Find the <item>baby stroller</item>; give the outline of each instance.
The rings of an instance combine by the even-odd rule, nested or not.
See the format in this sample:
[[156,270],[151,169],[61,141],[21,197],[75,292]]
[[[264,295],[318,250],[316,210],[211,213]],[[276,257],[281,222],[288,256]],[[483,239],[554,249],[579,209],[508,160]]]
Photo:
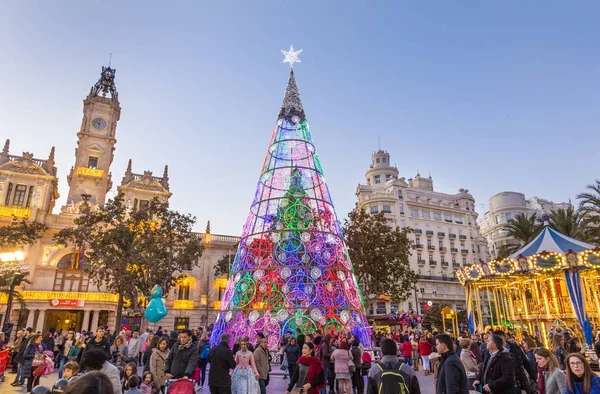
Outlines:
[[168,379],[166,383],[166,394],[193,394],[196,392],[195,387],[193,381],[187,378],[180,379]]

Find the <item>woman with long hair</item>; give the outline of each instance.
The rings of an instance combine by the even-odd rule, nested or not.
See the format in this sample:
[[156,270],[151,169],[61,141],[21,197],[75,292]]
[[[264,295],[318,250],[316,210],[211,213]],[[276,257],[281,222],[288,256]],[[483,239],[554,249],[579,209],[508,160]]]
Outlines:
[[58,378],[62,379],[64,365],[68,362],[68,355],[70,350],[76,343],[75,339],[75,335],[73,331],[67,331],[64,339],[61,345]]
[[31,392],[32,388],[39,383],[40,376],[35,377],[33,373],[36,368],[41,365],[35,365],[35,360],[42,357],[44,350],[42,343],[42,334],[37,334],[32,336],[27,347],[26,348],[23,356],[24,360],[22,377],[23,376],[27,378],[27,392]]
[[559,368],[564,371],[565,369],[565,365],[564,361],[566,357],[570,354],[568,353],[565,347],[566,340],[562,335],[556,334],[552,338],[552,352],[556,358],[558,362]]
[[527,358],[532,365],[537,367],[537,363],[535,357],[534,352],[537,347],[535,342],[534,341],[531,337],[524,337],[522,341],[523,350],[525,351]]
[[476,358],[470,349],[471,345],[471,340],[467,338],[460,339],[460,346],[462,350],[460,354],[460,360],[462,363],[466,373],[468,387],[472,387],[479,370]]
[[349,361],[353,359],[349,351],[347,342],[343,339],[340,343],[339,348],[332,353],[331,358],[334,362],[334,369],[337,380],[339,384],[339,394],[344,392],[348,394],[352,393],[351,388],[351,374],[349,370]]
[[165,388],[167,379],[165,372],[165,367],[168,356],[169,350],[168,346],[169,342],[166,337],[160,337],[155,348],[152,351],[150,358],[150,363],[149,367],[155,379],[156,387],[160,387],[163,392]]
[[305,342],[302,348],[302,355],[298,360],[298,364],[293,376],[291,376],[289,385],[285,394],[297,394],[301,392],[305,394],[318,394],[321,389],[325,387],[325,379],[324,370],[320,359],[315,356],[314,344],[310,342]]
[[198,356],[198,366],[200,369],[201,375],[200,373],[199,383],[201,390],[203,387],[205,382],[207,365],[208,363],[208,358],[210,353],[211,347],[209,342],[207,333],[202,333],[200,339],[198,346],[199,351]]
[[248,344],[246,341],[242,340],[240,344],[240,349],[234,356],[236,364],[236,367],[233,372],[232,377],[232,394],[259,394],[259,384],[257,379],[259,375],[254,359],[253,353],[248,350]]
[[130,376],[136,375],[137,377],[137,360],[135,361],[130,362],[125,366],[124,371],[122,387],[123,392],[127,391],[130,387],[128,381]]
[[127,347],[124,339],[122,335],[118,335],[115,339],[110,349],[111,355],[111,363],[117,366],[123,366],[125,357],[127,356]]
[[600,377],[594,373],[593,373],[589,364],[584,356],[578,353],[573,353],[568,355],[565,361],[567,366],[566,373],[566,394],[600,394]]
[[563,394],[565,390],[565,374],[559,368],[558,362],[552,351],[551,353],[547,348],[538,348],[534,352],[538,367],[538,375],[537,382],[538,394]]

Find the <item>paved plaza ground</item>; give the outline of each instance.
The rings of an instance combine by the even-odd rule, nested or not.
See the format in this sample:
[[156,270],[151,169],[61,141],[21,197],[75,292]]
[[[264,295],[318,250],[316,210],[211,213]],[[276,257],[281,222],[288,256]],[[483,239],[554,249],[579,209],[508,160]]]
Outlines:
[[[284,394],[290,379],[284,379],[280,371],[278,371],[275,365],[271,380],[266,393],[273,394]],[[0,384],[0,393],[5,394],[22,394],[26,392],[25,386],[18,387],[14,387],[10,385],[14,379],[14,374],[6,373],[6,382]],[[424,376],[423,371],[417,371],[416,373],[420,382],[422,394],[434,394],[432,376]],[[54,373],[41,379],[40,384],[52,388],[53,383],[58,379],[58,373],[54,371]],[[207,386],[203,390],[199,390],[198,393],[205,394],[210,392]]]

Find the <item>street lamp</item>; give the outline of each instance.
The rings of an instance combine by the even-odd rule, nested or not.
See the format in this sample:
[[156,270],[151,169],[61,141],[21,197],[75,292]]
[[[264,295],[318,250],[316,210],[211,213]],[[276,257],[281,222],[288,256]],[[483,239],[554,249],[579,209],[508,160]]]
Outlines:
[[[25,255],[23,251],[16,251],[14,252],[10,252],[0,253],[0,262],[2,262],[0,269],[6,273],[12,272],[13,274],[10,280],[10,284],[7,303],[6,312],[4,318],[3,330],[7,328],[10,322],[10,317],[14,295],[15,287],[21,284],[24,277],[24,275],[20,273],[22,267],[21,266],[25,260]],[[6,279],[4,279],[6,286]]]

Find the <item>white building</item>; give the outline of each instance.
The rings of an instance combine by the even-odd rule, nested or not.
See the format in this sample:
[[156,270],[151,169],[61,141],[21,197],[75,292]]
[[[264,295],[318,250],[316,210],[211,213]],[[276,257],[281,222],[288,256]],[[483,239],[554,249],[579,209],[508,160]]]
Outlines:
[[489,198],[489,211],[485,213],[483,218],[480,222],[481,234],[486,238],[492,258],[495,258],[501,247],[511,242],[503,228],[512,219],[519,214],[524,214],[529,216],[535,213],[540,218],[545,214],[549,214],[552,210],[565,209],[570,207],[571,203],[557,203],[536,197],[532,197],[527,200],[523,193],[515,192],[501,192]]
[[391,307],[407,311],[411,309],[418,313],[423,312],[423,305],[429,301],[435,305],[448,304],[457,310],[466,309],[464,289],[454,275],[455,268],[487,260],[488,254],[486,241],[479,233],[474,199],[466,189],[459,189],[458,194],[447,194],[434,191],[432,177],[422,178],[419,173],[412,179],[399,178],[399,170],[391,165],[389,152],[379,150],[372,155],[372,162],[365,175],[367,184],[358,186],[357,190],[358,204],[359,208],[371,213],[384,212],[390,225],[413,228],[414,232],[411,236],[415,243],[415,247],[410,258],[410,266],[419,276],[415,292],[401,305],[393,305],[388,302],[377,301],[367,307],[367,314],[372,315],[390,313]]

